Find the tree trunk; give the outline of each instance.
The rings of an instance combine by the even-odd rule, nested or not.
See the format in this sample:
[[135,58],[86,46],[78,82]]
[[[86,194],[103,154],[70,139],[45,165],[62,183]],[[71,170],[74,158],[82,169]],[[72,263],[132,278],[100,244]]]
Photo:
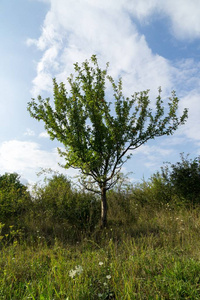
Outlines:
[[103,228],[107,226],[107,204],[106,189],[107,188],[103,187],[101,189],[101,228]]

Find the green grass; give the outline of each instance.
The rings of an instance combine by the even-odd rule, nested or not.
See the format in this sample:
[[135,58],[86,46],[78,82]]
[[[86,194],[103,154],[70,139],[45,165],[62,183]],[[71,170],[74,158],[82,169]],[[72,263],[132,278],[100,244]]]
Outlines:
[[[49,246],[44,236],[38,232],[37,240],[28,243],[22,236],[18,239],[14,239],[12,243],[8,242],[9,236],[2,238],[1,243],[0,268],[0,299],[10,300],[41,299],[47,300],[66,299],[71,300],[110,299],[200,299],[200,215],[198,209],[190,210],[185,208],[177,210],[172,209],[167,205],[160,209],[156,209],[149,206],[141,207],[137,205],[135,209],[135,219],[127,223],[121,222],[112,216],[108,228],[103,231],[97,228],[89,237],[86,233],[77,241],[72,244],[55,239],[53,244]],[[12,235],[14,238],[14,229],[12,228]]]

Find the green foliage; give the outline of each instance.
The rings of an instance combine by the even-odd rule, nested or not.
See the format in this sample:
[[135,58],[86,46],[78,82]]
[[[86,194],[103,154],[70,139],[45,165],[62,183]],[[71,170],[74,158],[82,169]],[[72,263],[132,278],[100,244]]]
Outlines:
[[129,228],[125,223],[123,228],[119,228],[118,224],[112,224],[112,228],[105,228],[98,243],[96,238],[86,238],[75,245],[64,245],[57,241],[50,247],[41,243],[30,247],[25,243],[14,243],[1,249],[0,262],[0,299],[4,300],[11,299],[53,299],[57,300],[70,299],[86,299],[90,300],[105,299],[200,299],[200,289],[199,285],[200,275],[199,249],[200,219],[199,209],[191,210],[187,209],[170,211],[165,209],[160,210],[153,209],[153,213],[149,206],[145,206],[138,211],[138,223],[133,222]]
[[163,179],[159,172],[153,175],[152,175],[150,179],[146,181],[144,180],[140,183],[136,184],[132,190],[132,198],[133,196],[136,202],[143,206],[148,205],[151,207],[160,207],[172,201],[171,200],[173,195],[171,190],[171,186],[166,183]]
[[92,194],[88,192],[82,191],[78,191],[74,188],[72,186],[71,182],[63,175],[54,175],[52,178],[48,179],[47,184],[43,187],[39,187],[35,189],[34,203],[35,207],[34,210],[36,216],[46,220],[47,224],[49,220],[53,220],[54,224],[59,223],[66,221],[68,225],[75,227],[78,230],[92,230],[97,223],[98,223],[100,210],[100,203],[98,199]]
[[[4,233],[4,223],[0,222],[0,299],[85,299],[200,299],[200,293],[200,272],[199,253],[200,215],[198,205],[193,209],[186,207],[176,207],[164,197],[162,206],[154,205],[153,198],[157,202],[162,195],[163,184],[167,188],[166,182],[160,173],[152,176],[150,181],[134,188],[130,183],[121,181],[116,185],[114,190],[108,191],[109,218],[108,227],[102,230],[95,226],[98,218],[100,208],[98,199],[92,194],[81,190],[77,191],[66,177],[62,175],[55,175],[46,181],[45,185],[41,187],[36,187],[30,208],[23,216],[23,225],[26,229],[33,221],[33,230],[24,234],[14,226],[10,226],[8,232]],[[43,229],[44,224],[50,228],[53,241],[48,247],[48,235]],[[94,223],[90,223],[91,218],[91,209],[96,208]],[[66,229],[68,225],[70,235],[66,236]],[[59,238],[61,231],[64,235],[63,240]],[[2,186],[9,192],[8,184]],[[76,225],[76,239],[73,230]],[[34,230],[38,238],[34,240]],[[94,224],[91,231],[89,224]],[[59,226],[59,231],[52,231]]]
[[[107,75],[108,67],[108,63],[105,70],[100,69],[96,56],[94,54],[91,58],[91,64],[86,60],[81,66],[77,63],[74,64],[75,76],[72,75],[67,79],[71,90],[67,91],[64,83],[57,84],[56,79],[53,80],[54,92],[54,102],[52,105],[49,98],[43,99],[39,95],[37,100],[33,99],[28,104],[28,110],[31,116],[39,121],[41,120],[45,123],[45,127],[52,140],[56,139],[64,145],[65,151],[59,150],[60,155],[64,157],[66,161],[65,168],[71,167],[81,170],[83,177],[83,182],[87,189],[100,193],[102,198],[102,220],[103,226],[106,225],[107,204],[106,201],[106,191],[113,187],[117,181],[122,166],[130,157],[129,152],[139,147],[150,139],[165,135],[171,135],[177,129],[179,125],[184,124],[187,118],[187,110],[185,109],[181,117],[177,117],[177,112],[179,99],[173,91],[168,103],[168,111],[165,117],[164,105],[161,96],[161,88],[156,100],[155,111],[154,113],[150,107],[149,90],[134,94],[129,98],[124,96],[122,92],[122,78],[116,84],[112,77]],[[113,90],[113,98],[107,101],[105,92],[106,88],[106,81],[110,82]],[[111,114],[113,104],[114,114]],[[96,182],[97,189],[93,186]]]
[[31,203],[30,195],[28,191],[27,192],[27,187],[20,182],[20,176],[16,173],[4,173],[6,174],[0,176],[0,221],[5,222],[9,222],[9,220],[14,218],[16,219],[25,212],[28,207]]
[[161,171],[156,173],[151,176],[150,180],[146,184],[148,187],[148,192],[145,194],[149,194],[150,201],[159,203],[159,202],[163,203],[172,202],[176,203],[177,205],[186,204],[192,205],[196,204],[200,202],[200,184],[199,186],[200,178],[200,158],[189,159],[187,154],[184,158],[184,154],[182,152],[181,157],[181,161],[174,164],[169,163],[165,163],[165,167],[161,167]]
[[126,225],[131,224],[132,224],[137,221],[136,210],[140,202],[137,202],[136,198],[134,196],[133,191],[135,190],[130,182],[126,181],[125,182],[126,178],[122,177],[120,178],[124,181],[119,181],[116,185],[114,189],[110,190],[108,193],[108,204],[109,210],[108,212],[109,220],[110,227],[112,223],[117,224],[120,226],[126,224]]
[[171,202],[172,199],[174,195],[172,189],[171,182],[168,181],[163,175],[158,172],[154,174],[153,174],[150,179],[149,182],[149,193],[151,196],[151,201],[158,205],[159,204],[165,204]]
[[165,177],[167,181],[171,183],[173,189],[175,194],[180,198],[186,199],[189,203],[193,204],[198,203],[200,202],[200,157],[195,158],[193,159],[189,159],[187,154],[185,158],[183,154],[181,154],[181,161],[176,163],[177,164],[169,164],[169,171],[167,175],[165,171]]

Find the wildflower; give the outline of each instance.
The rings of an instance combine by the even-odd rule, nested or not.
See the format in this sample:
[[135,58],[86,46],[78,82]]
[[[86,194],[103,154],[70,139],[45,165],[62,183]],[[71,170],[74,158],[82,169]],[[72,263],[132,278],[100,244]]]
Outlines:
[[83,271],[83,270],[82,266],[79,265],[75,267],[76,271],[76,272],[79,276]]
[[107,286],[107,283],[105,282],[102,284],[105,286]]
[[103,264],[103,262],[99,262],[99,265],[102,266]]
[[98,293],[98,297],[101,298],[103,295],[104,294]]
[[106,277],[109,281],[111,279],[111,275],[107,275]]
[[69,275],[72,279],[73,278],[77,275],[75,274],[80,275],[83,271],[83,270],[82,266],[79,265],[74,267],[76,268],[69,271]]
[[73,270],[73,269],[69,271],[69,276],[72,278],[74,278],[76,274],[76,270]]

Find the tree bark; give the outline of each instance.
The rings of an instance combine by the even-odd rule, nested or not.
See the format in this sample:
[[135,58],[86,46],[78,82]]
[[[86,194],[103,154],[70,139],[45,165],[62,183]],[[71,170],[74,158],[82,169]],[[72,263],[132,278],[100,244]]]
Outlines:
[[107,188],[103,187],[101,189],[101,228],[105,228],[107,225],[107,204],[106,189]]

